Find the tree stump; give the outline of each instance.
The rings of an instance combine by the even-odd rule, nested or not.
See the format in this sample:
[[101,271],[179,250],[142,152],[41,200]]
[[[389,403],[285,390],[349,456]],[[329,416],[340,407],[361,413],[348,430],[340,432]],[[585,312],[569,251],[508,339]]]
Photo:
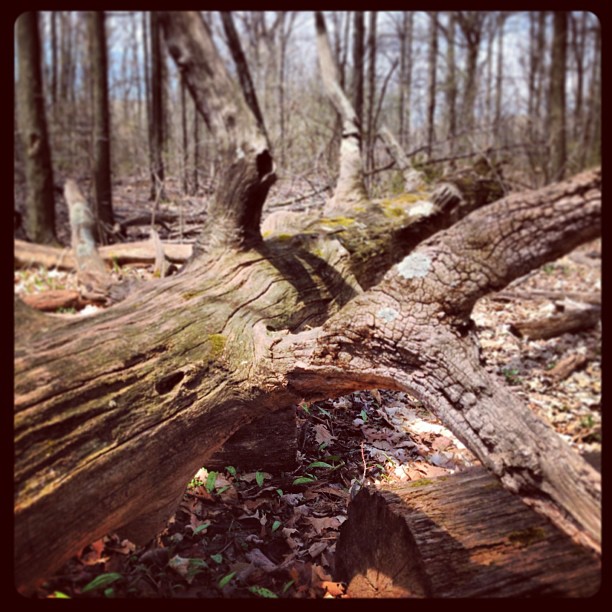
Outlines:
[[336,570],[338,579],[348,582],[348,594],[352,597],[513,597],[536,596],[583,597],[595,594],[599,588],[601,577],[600,561],[595,555],[574,543],[551,524],[506,490],[482,467],[430,480],[426,479],[374,489],[363,489],[350,504],[348,518],[342,527],[336,551]]

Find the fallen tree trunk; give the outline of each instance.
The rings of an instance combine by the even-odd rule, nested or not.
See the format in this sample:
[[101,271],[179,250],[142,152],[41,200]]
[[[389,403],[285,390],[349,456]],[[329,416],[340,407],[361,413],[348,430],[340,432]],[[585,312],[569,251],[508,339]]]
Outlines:
[[[62,270],[71,270],[75,268],[75,261],[71,250],[44,245],[39,245],[16,239],[14,243],[14,266],[20,268],[25,268],[35,266],[43,266],[47,268],[56,268]],[[155,248],[151,241],[140,241],[129,243],[119,243],[100,247],[98,251],[101,257],[109,264],[116,263],[122,265],[133,263],[153,263],[155,259]],[[166,258],[173,263],[184,263],[191,256],[193,248],[191,244],[166,243],[162,243]]]
[[273,163],[258,124],[228,77],[200,14],[162,13],[161,18],[169,48],[208,123],[219,136],[227,167],[193,256],[180,273],[140,287],[124,301],[91,318],[66,322],[31,311],[17,300],[15,310],[15,556],[17,585],[25,591],[88,543],[114,530],[137,542],[155,535],[174,511],[190,478],[242,425],[305,399],[332,398],[358,389],[385,388],[410,392],[441,419],[507,487],[584,545],[600,550],[600,476],[551,429],[539,419],[500,381],[481,368],[476,337],[471,331],[469,314],[477,299],[600,234],[601,171],[592,171],[538,191],[513,195],[475,212],[447,230],[431,234],[451,220],[452,211],[438,209],[421,193],[396,214],[381,206],[370,206],[351,217],[315,218],[297,233],[263,240],[260,231],[261,208],[273,178]]
[[523,320],[513,322],[510,327],[510,331],[519,337],[524,337],[532,340],[547,339],[559,336],[565,333],[574,333],[593,328],[598,324],[601,318],[601,306],[584,306],[582,307],[572,307],[563,312],[547,317],[531,320]]
[[[570,247],[564,230],[542,232],[553,239],[530,258],[525,251],[513,261],[498,241],[483,237],[482,229],[504,228],[499,219],[518,225],[511,203],[538,216],[554,199],[557,211],[549,215],[551,225],[566,228],[572,223],[575,243],[597,232],[598,175],[588,175],[525,197],[496,203],[439,234],[391,269],[383,281],[365,293],[350,271],[350,261],[360,259],[358,250],[350,258],[338,235],[322,233],[263,243],[255,250],[217,252],[194,260],[186,271],[144,286],[121,303],[91,318],[65,322],[28,312],[16,303],[15,392],[15,530],[17,577],[24,586],[47,574],[86,544],[115,529],[138,542],[154,536],[174,510],[190,477],[243,425],[274,410],[302,400],[338,396],[357,389],[380,388],[406,390],[420,398],[507,485],[578,538],[599,545],[599,478],[554,432],[538,420],[500,381],[490,379],[479,366],[477,349],[464,319],[477,296],[525,273],[525,269]],[[508,268],[495,267],[498,277],[482,276],[445,254],[444,244],[471,260],[468,246],[496,245]],[[408,288],[403,285],[439,280],[438,290]],[[452,269],[468,276],[461,286],[447,276]],[[579,213],[570,193],[584,193]],[[431,269],[433,263],[450,266],[446,272]],[[463,236],[464,246],[459,248],[453,236]],[[551,197],[564,190],[568,197]]]
[[468,471],[438,478],[363,489],[349,505],[348,519],[342,526],[336,549],[336,578],[348,583],[347,594],[354,598],[428,597],[476,598],[481,597],[590,597],[599,590],[601,581],[601,562],[595,555],[578,546],[547,521],[499,485],[498,481],[482,468],[473,468]]

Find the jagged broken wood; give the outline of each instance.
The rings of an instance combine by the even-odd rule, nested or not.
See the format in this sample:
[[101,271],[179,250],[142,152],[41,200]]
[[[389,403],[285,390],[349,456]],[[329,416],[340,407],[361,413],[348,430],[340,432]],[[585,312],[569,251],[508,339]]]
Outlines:
[[390,598],[427,597],[444,598],[589,597],[598,592],[601,582],[601,563],[597,556],[577,545],[545,519],[501,487],[498,481],[482,468],[473,468],[452,475],[360,490],[349,506],[348,518],[342,526],[336,549],[336,578],[347,582],[347,594],[353,598]]

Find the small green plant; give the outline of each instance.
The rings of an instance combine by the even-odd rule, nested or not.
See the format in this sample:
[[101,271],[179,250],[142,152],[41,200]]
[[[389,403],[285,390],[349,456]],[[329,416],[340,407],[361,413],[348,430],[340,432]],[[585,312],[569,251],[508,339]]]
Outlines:
[[292,484],[294,485],[305,484],[309,484],[317,480],[315,476],[309,475],[307,473],[307,475],[299,477],[295,479],[294,480]]
[[61,314],[76,314],[77,310],[73,307],[61,307],[57,309],[56,313]]
[[225,470],[228,473],[235,478],[236,478],[237,475],[237,471],[235,467],[233,466],[226,466]]
[[368,420],[368,416],[366,411],[364,410],[366,409],[362,409],[360,413],[360,417],[363,421],[365,424]]
[[230,573],[221,578],[218,583],[219,588],[223,588],[233,579],[236,574],[236,571],[234,571]]
[[275,520],[272,525],[271,530],[273,534],[281,525],[281,523],[279,520]]
[[520,384],[521,380],[518,376],[519,370],[515,368],[502,368],[502,372],[507,382],[511,385],[515,385]]
[[84,593],[96,590],[107,586],[123,577],[121,574],[112,572],[114,573],[107,573],[101,574],[95,578],[82,588],[81,593]]
[[319,412],[323,414],[329,418],[332,418],[332,416],[330,412],[321,407],[317,406]]
[[217,472],[213,471],[212,471],[208,473],[208,476],[205,484],[205,488],[208,493],[212,493],[215,487],[215,484],[217,476]]
[[193,529],[193,534],[196,535],[205,530],[211,525],[210,521],[207,521]]
[[316,461],[308,465],[306,469],[314,468],[315,467],[322,468],[333,469],[332,465],[326,462],[322,461]]
[[257,471],[255,477],[257,483],[260,488],[263,486],[265,478],[264,474],[260,471]]
[[210,557],[215,563],[220,564],[223,562],[223,556],[220,554],[214,554],[210,555]]
[[250,592],[261,597],[266,598],[279,598],[275,593],[264,587],[252,586],[248,588]]

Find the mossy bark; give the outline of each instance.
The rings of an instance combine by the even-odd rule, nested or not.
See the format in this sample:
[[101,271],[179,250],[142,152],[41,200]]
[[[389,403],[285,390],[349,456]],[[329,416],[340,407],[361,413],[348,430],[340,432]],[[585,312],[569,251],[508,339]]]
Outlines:
[[[480,367],[477,346],[469,326],[469,311],[477,298],[599,233],[600,174],[588,173],[567,183],[491,205],[429,239],[417,252],[404,257],[395,240],[376,239],[376,223],[370,229],[380,251],[372,260],[398,261],[379,283],[364,291],[374,277],[363,272],[364,287],[351,271],[367,269],[368,229],[354,222],[340,232],[305,231],[286,241],[268,240],[249,250],[222,249],[201,254],[180,274],[149,283],[120,303],[93,317],[63,321],[32,312],[16,300],[15,387],[15,556],[17,584],[26,588],[52,571],[84,545],[129,523],[131,537],[142,540],[152,536],[174,510],[188,480],[233,433],[250,421],[305,398],[333,397],[362,388],[404,389],[414,393],[458,435],[505,484],[582,541],[599,548],[599,480],[556,434],[532,415],[501,382],[488,377]],[[377,213],[397,233],[419,226],[423,235],[429,235],[428,224]]]

